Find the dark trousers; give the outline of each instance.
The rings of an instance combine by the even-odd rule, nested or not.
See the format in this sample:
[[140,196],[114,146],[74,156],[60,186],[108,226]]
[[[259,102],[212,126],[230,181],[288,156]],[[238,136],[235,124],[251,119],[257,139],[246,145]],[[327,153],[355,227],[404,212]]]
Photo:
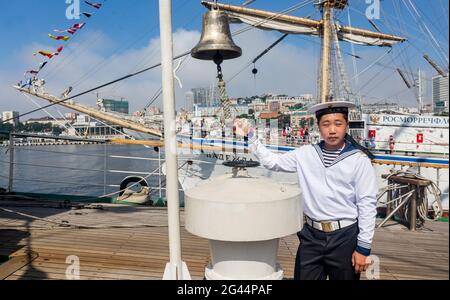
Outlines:
[[352,264],[352,255],[357,245],[358,222],[342,229],[327,233],[321,231],[314,228],[306,223],[303,228],[298,234],[300,242],[296,258],[294,280],[326,280],[327,276],[331,280],[359,280],[360,274],[356,273]]

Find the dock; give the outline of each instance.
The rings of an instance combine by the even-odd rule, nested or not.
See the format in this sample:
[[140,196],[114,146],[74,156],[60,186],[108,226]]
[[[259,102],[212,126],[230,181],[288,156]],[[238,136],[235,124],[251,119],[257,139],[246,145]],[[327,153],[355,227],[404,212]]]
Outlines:
[[[50,203],[40,203],[24,201],[0,201],[0,257],[10,259],[0,265],[0,279],[11,280],[38,280],[67,279],[66,272],[73,262],[73,258],[79,259],[80,271],[80,279],[93,280],[113,279],[138,280],[155,280],[162,279],[165,266],[169,259],[167,212],[166,208],[142,207],[108,204],[82,206],[69,208]],[[449,227],[447,222],[426,222],[424,228],[416,231],[410,231],[404,226],[390,221],[382,228],[376,231],[372,253],[380,259],[380,279],[391,280],[418,279],[449,279]],[[204,269],[209,260],[208,241],[193,235],[184,229],[184,213],[182,209],[181,218],[182,259],[187,263],[192,279],[203,279]],[[278,259],[284,270],[286,280],[293,277],[295,257],[299,241],[296,234],[280,239]],[[61,226],[65,224],[77,224],[78,228]]]

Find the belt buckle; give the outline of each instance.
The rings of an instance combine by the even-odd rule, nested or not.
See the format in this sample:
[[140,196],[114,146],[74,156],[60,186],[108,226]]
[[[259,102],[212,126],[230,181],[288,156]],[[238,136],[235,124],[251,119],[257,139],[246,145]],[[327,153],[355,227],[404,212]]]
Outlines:
[[332,222],[321,222],[322,231],[326,232],[330,232],[334,230],[333,229]]

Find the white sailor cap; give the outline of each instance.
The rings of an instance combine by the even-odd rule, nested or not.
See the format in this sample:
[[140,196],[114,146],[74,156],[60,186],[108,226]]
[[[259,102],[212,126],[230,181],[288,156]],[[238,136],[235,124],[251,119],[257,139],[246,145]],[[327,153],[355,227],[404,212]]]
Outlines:
[[344,101],[331,101],[333,102],[329,102],[317,104],[313,106],[309,109],[309,112],[316,115],[316,117],[320,117],[327,114],[336,113],[341,113],[348,114],[349,109],[354,108],[355,106],[352,102]]

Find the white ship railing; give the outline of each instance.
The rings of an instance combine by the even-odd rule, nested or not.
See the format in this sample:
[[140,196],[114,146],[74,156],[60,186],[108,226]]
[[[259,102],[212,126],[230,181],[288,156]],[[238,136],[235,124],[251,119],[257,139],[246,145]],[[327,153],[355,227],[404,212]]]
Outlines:
[[[159,151],[158,158],[130,156],[122,155],[107,155],[107,144],[101,141],[96,141],[87,140],[85,141],[100,144],[104,144],[105,148],[104,154],[75,153],[46,149],[35,147],[17,147],[14,142],[15,133],[11,133],[9,141],[7,144],[7,151],[9,154],[9,160],[0,160],[0,164],[9,166],[8,176],[0,174],[0,177],[8,180],[8,192],[14,192],[14,183],[18,181],[55,184],[92,187],[103,187],[104,195],[98,196],[98,198],[115,195],[122,191],[120,190],[110,194],[106,194],[107,188],[120,188],[120,184],[107,184],[107,174],[139,175],[146,179],[153,175],[158,177],[158,186],[151,186],[149,181],[149,188],[154,191],[158,191],[160,199],[162,196],[162,192],[166,190],[164,186],[164,181],[162,172],[163,160]],[[15,161],[15,153],[18,148],[22,151],[38,152],[43,153],[56,154],[68,156],[91,157],[103,158],[103,168],[83,168],[71,166],[67,166],[22,162]],[[82,182],[54,180],[40,179],[15,176],[15,172],[21,167],[26,167],[35,168],[38,170],[66,170],[80,172],[95,172],[104,174],[102,183]],[[158,162],[158,166],[150,172],[146,171],[112,169],[108,169],[107,163],[108,159],[121,160],[131,160],[154,162]],[[73,141],[76,139],[70,138],[59,137],[60,140],[66,140]],[[20,134],[21,138],[27,134]],[[40,172],[40,174],[46,174],[46,172]]]

